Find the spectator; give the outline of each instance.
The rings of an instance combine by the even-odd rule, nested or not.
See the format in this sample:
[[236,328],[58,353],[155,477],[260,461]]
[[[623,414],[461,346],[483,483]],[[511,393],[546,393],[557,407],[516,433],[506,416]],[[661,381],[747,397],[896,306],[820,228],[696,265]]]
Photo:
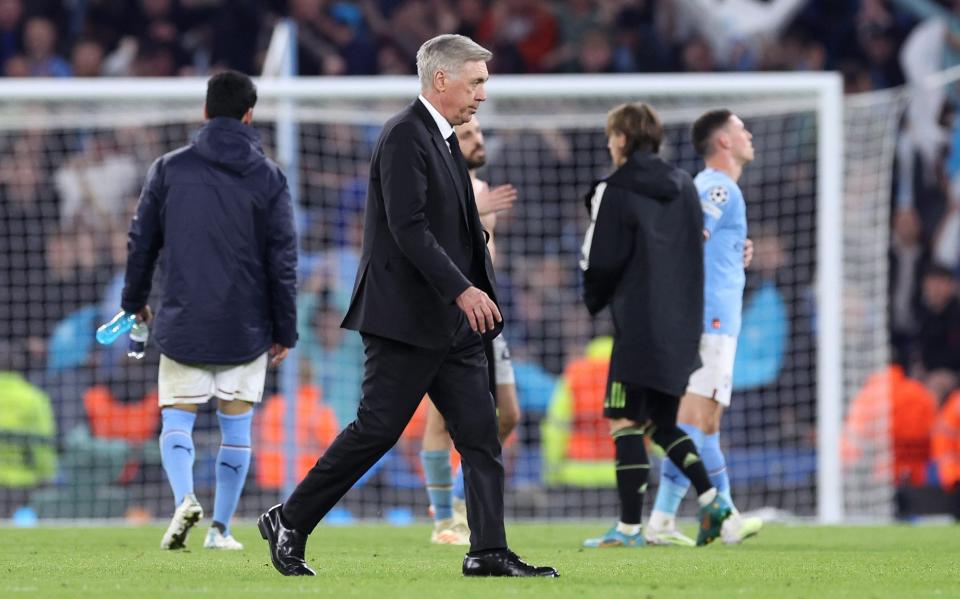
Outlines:
[[0,64],[4,64],[10,59],[20,54],[23,50],[23,24],[22,20],[23,14],[22,0],[0,0]]
[[169,77],[190,74],[188,70],[178,70],[175,48],[171,45],[147,42],[139,44],[138,51],[132,67],[134,75],[140,77]]
[[[896,484],[923,485],[926,481],[927,465],[929,461],[931,433],[937,404],[933,395],[917,380],[907,377],[899,366],[893,365],[870,376],[864,386],[852,400],[844,425],[842,443],[843,462],[847,470],[865,466],[871,473],[871,478]],[[889,443],[892,453],[885,451]],[[888,456],[892,457],[892,463],[887,461]]]
[[363,373],[363,346],[360,336],[354,332],[341,329],[339,325],[349,305],[351,287],[339,288],[335,273],[329,272],[328,264],[320,264],[297,299],[298,329],[301,336],[300,343],[315,386],[321,390],[324,401],[334,412],[340,429],[355,420],[361,395],[360,390]]
[[104,51],[99,42],[92,40],[82,40],[75,45],[72,52],[72,68],[73,76],[78,77],[96,77],[102,75],[103,67]]
[[922,156],[925,170],[932,171],[948,133],[941,127],[938,116],[946,98],[946,87],[929,83],[929,77],[939,71],[957,64],[957,55],[954,49],[960,40],[960,29],[957,24],[960,13],[960,1],[952,0],[952,11],[937,6],[935,10],[924,14],[930,16],[910,32],[901,48],[899,57],[905,78],[912,90],[907,111],[908,126],[906,130],[907,137]]
[[247,73],[256,72],[256,57],[259,50],[263,49],[263,23],[270,23],[262,2],[255,0],[222,0],[215,11],[215,16],[207,26],[209,30],[207,43],[210,54],[210,62],[220,70],[231,69]]
[[57,32],[52,21],[42,17],[33,17],[26,22],[24,29],[24,47],[29,68],[30,75],[37,77],[68,77],[72,75],[69,63],[63,58],[56,54],[57,38]]
[[614,71],[614,56],[608,34],[603,29],[597,29],[586,32],[583,36],[582,40],[576,48],[574,58],[561,68],[566,71],[587,74],[596,73],[606,73]]
[[693,37],[685,42],[682,47],[680,60],[683,70],[689,72],[710,72],[715,70],[715,63],[711,48],[703,38],[697,37]]
[[26,58],[22,55],[14,55],[6,60],[4,64],[4,76],[12,78],[21,78],[31,76],[29,64]]
[[936,467],[939,482],[944,491],[953,493],[953,517],[960,522],[960,391],[956,391],[951,394],[938,412],[934,426],[931,447],[932,458]]
[[477,30],[485,14],[485,0],[454,0],[454,12],[459,19],[458,27],[456,33],[473,38],[476,36]]
[[[182,44],[196,40],[189,27],[190,21],[174,0],[141,0],[139,13],[135,18],[133,25],[133,32],[139,42],[141,54],[152,57],[157,55],[157,48],[164,48],[172,60],[171,68],[167,69],[172,76],[183,66],[190,63],[189,54]],[[156,76],[151,72],[142,76]]]
[[553,6],[557,22],[558,30],[558,45],[544,60],[544,66],[546,70],[570,70],[569,66],[574,63],[581,49],[588,34],[599,30],[606,40],[607,35],[606,24],[601,22],[601,13],[596,5],[595,0],[573,0],[568,2],[558,3]]
[[405,55],[400,47],[390,41],[382,43],[377,53],[377,72],[382,75],[412,75],[415,71],[413,62]]
[[681,16],[690,21],[706,42],[721,68],[735,68],[739,66],[758,64],[761,43],[765,40],[774,39],[788,25],[804,5],[805,0],[771,0],[767,2],[756,0],[681,0],[678,4]]
[[601,337],[593,340],[587,345],[583,356],[572,360],[566,367],[553,392],[546,416],[541,424],[543,467],[543,480],[548,485],[566,485],[590,487],[615,485],[614,471],[610,467],[614,457],[613,447],[609,441],[609,427],[602,415],[612,348],[612,338]]
[[922,289],[921,282],[930,262],[930,255],[923,238],[919,218],[913,208],[906,208],[895,212],[889,254],[890,264],[888,288],[890,313],[889,318],[894,362],[906,368],[909,368],[914,344],[919,333]]
[[790,332],[789,314],[782,290],[777,288],[776,279],[778,270],[786,264],[786,255],[781,240],[771,228],[760,227],[752,233],[754,245],[754,257],[748,269],[742,314],[742,326],[736,351],[733,372],[733,389],[739,391],[771,385],[777,381],[785,360]]
[[477,31],[477,41],[486,47],[490,47],[494,54],[491,72],[519,72],[536,73],[545,71],[545,59],[555,48],[560,40],[557,22],[544,0],[495,0],[487,12]]
[[56,426],[49,398],[42,390],[28,382],[18,371],[12,356],[4,350],[0,367],[0,457],[0,488],[29,488],[34,487],[53,478],[57,471],[56,436]]
[[5,149],[5,159],[0,165],[0,342],[34,345],[45,336],[47,331],[42,327],[33,327],[30,323],[43,322],[45,305],[42,282],[45,270],[44,251],[46,241],[54,232],[58,219],[56,210],[57,198],[40,162],[43,137],[37,134],[24,134]]
[[919,373],[925,378],[936,371],[944,370],[956,377],[960,371],[960,302],[957,295],[957,281],[951,270],[938,264],[932,264],[923,276],[922,291],[923,309],[918,340]]
[[60,212],[63,223],[81,219],[85,226],[93,230],[99,230],[109,225],[110,221],[123,213],[125,203],[140,182],[142,175],[141,168],[132,156],[118,151],[113,141],[105,133],[88,137],[82,151],[69,159],[54,175],[53,180],[62,202]]

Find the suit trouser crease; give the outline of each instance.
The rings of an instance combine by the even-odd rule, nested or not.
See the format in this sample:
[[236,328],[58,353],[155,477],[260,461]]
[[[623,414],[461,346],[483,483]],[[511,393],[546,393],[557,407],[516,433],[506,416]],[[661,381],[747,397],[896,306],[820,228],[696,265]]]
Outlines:
[[450,348],[438,350],[426,349],[372,335],[362,334],[365,356],[362,396],[356,419],[341,432],[284,504],[283,517],[297,530],[309,534],[340,499],[397,441],[424,396],[428,392],[447,423],[456,448],[461,454],[465,481],[468,523],[471,529],[471,551],[506,548],[503,514],[504,473],[498,439],[495,407],[489,389],[487,365],[480,336],[470,330],[464,318]]

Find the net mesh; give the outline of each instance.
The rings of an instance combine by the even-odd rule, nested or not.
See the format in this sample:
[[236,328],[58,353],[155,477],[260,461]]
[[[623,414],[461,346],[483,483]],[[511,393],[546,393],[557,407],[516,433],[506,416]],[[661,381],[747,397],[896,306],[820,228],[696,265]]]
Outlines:
[[[757,157],[741,178],[756,255],[748,274],[732,401],[721,434],[737,506],[742,510],[771,506],[804,516],[816,513],[816,382],[814,289],[817,267],[817,99],[815,94],[711,93],[642,96],[586,95],[580,89],[576,95],[490,101],[478,115],[486,138],[488,162],[479,175],[491,184],[512,183],[520,194],[512,210],[498,218],[498,280],[523,417],[505,450],[508,516],[607,518],[616,515],[611,443],[598,409],[605,376],[603,352],[590,342],[612,330],[607,315],[591,321],[579,299],[578,251],[588,219],[581,196],[610,169],[603,126],[608,108],[623,101],[647,100],[657,108],[666,125],[665,155],[693,174],[701,167],[687,139],[691,122],[706,109],[726,105],[742,116],[753,134]],[[0,101],[0,150],[6,158],[0,169],[0,344],[10,401],[24,417],[4,425],[0,494],[2,514],[28,504],[43,518],[168,517],[173,503],[156,447],[160,416],[156,407],[157,349],[150,344],[144,361],[126,359],[123,344],[96,346],[92,331],[118,311],[127,229],[147,167],[156,156],[182,145],[200,123],[194,100]],[[358,335],[336,328],[348,302],[357,265],[369,159],[382,122],[407,102],[355,99],[298,101],[294,109],[298,146],[297,222],[300,238],[299,345],[286,379],[297,383],[293,408],[279,392],[281,378],[271,374],[254,423],[253,463],[238,515],[252,517],[281,497],[352,418],[359,400],[362,350]],[[899,99],[887,96],[847,103],[844,217],[845,282],[844,381],[848,400],[869,374],[886,363],[885,266],[890,163]],[[342,501],[332,518],[424,516],[427,508],[419,456],[425,414],[420,410],[397,445]],[[844,489],[848,508],[879,516],[889,512],[890,484],[870,465],[887,453],[880,440],[852,460]],[[196,426],[195,487],[203,505],[212,505],[219,434],[212,408],[202,409]],[[263,99],[255,113],[267,155],[276,156],[276,101]],[[290,416],[295,416],[295,435],[287,434]]]

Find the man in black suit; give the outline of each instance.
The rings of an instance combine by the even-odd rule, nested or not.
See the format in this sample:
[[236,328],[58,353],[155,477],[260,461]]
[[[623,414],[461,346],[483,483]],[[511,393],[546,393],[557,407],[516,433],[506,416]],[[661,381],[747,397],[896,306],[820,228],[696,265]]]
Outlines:
[[486,98],[487,63],[493,55],[467,37],[447,34],[426,41],[417,52],[417,63],[422,92],[418,99],[385,124],[371,161],[362,254],[352,300],[342,326],[361,332],[365,351],[365,371],[357,419],[345,428],[284,504],[274,506],[257,522],[262,535],[269,542],[273,564],[283,575],[315,575],[303,560],[307,536],[352,485],[395,444],[426,392],[444,417],[463,462],[471,549],[464,559],[462,571],[467,576],[558,576],[553,568],[528,566],[507,548],[503,519],[504,476],[494,403],[490,391],[482,337],[495,338],[503,327],[494,292],[494,275],[467,170],[453,127],[468,121]]

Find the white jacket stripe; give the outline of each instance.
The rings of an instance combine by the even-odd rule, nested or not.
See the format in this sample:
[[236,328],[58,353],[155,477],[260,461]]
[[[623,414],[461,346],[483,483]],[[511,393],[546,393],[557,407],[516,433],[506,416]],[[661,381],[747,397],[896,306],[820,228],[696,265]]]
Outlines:
[[596,222],[603,195],[607,186],[606,182],[597,183],[591,202],[590,213],[591,217],[591,221],[588,227],[582,247],[581,252],[580,267],[585,272],[589,267],[589,259]]

